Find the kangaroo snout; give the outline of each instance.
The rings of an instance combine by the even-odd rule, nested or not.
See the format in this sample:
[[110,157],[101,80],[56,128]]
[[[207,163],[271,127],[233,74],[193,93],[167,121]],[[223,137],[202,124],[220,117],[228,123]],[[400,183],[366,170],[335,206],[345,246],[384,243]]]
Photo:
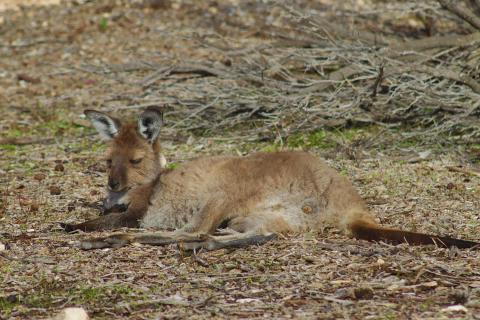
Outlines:
[[120,184],[120,182],[116,179],[112,177],[109,177],[108,180],[108,186],[111,191],[121,191],[119,190]]

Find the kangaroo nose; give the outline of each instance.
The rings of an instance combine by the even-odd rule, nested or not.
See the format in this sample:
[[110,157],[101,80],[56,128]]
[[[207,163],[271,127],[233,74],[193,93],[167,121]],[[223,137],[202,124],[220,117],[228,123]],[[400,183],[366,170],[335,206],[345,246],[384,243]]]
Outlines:
[[108,183],[109,186],[111,190],[115,191],[116,190],[117,190],[120,184],[117,180],[109,178]]

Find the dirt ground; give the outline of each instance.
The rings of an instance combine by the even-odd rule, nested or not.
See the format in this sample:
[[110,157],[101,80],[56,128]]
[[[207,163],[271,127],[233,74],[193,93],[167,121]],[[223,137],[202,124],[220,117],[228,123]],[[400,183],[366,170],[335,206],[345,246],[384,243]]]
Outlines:
[[48,5],[58,4],[61,2],[58,0],[4,0],[0,5],[0,11],[11,10],[19,10],[20,6],[30,6],[35,5],[39,6]]
[[[190,88],[204,85],[206,94],[214,84],[234,91],[249,84],[236,79],[215,79],[196,74],[179,74],[175,79],[159,77],[157,64],[189,62],[228,66],[231,62],[224,52],[202,45],[202,39],[227,37],[238,50],[269,43],[258,29],[257,15],[274,20],[279,8],[261,6],[256,2],[245,2],[239,7],[237,1],[75,1],[59,6],[28,7],[0,12],[0,129],[3,141],[0,145],[0,242],[8,246],[0,254],[0,319],[38,319],[50,317],[66,306],[82,306],[93,319],[238,318],[394,319],[480,319],[480,251],[372,243],[350,239],[329,228],[320,234],[290,235],[259,247],[192,254],[179,251],[176,246],[158,247],[136,245],[115,249],[81,251],[74,244],[88,234],[64,234],[57,222],[83,221],[97,215],[106,180],[102,154],[104,146],[81,113],[86,108],[116,111],[125,116],[134,115],[142,106],[169,102],[165,129],[161,134],[165,156],[173,166],[198,155],[225,153],[244,154],[258,150],[269,151],[285,148],[307,149],[320,155],[354,182],[381,223],[395,227],[480,241],[480,174],[468,148],[454,143],[423,144],[421,140],[401,141],[402,131],[386,133],[376,126],[320,131],[310,135],[295,135],[286,140],[250,140],[244,128],[255,129],[259,122],[235,123],[227,130],[199,128],[196,113],[185,117],[181,112],[190,102],[208,99]],[[298,1],[303,7],[313,5],[337,13],[347,9],[327,2]],[[370,142],[382,135],[392,137],[389,143],[375,144]],[[371,2],[356,2],[357,9],[369,10]],[[400,18],[411,28],[417,26]],[[252,94],[258,89],[250,85]],[[250,97],[237,96],[242,101]]]

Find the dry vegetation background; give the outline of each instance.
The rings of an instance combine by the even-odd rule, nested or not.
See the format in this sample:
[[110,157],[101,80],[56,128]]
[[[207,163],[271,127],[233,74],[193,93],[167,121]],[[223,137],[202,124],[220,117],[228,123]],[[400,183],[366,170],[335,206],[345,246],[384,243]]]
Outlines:
[[51,6],[19,7],[8,6],[21,1],[2,1],[0,16],[0,242],[8,246],[0,254],[0,319],[48,318],[66,306],[83,306],[93,318],[225,318],[416,319],[480,319],[480,251],[374,244],[345,238],[332,229],[318,234],[290,236],[263,246],[231,251],[202,252],[194,256],[170,247],[129,246],[115,250],[80,251],[73,246],[85,234],[64,234],[57,225],[61,221],[82,221],[95,216],[103,194],[105,168],[101,159],[104,147],[80,113],[90,107],[132,116],[143,106],[168,104],[163,138],[165,155],[173,166],[201,154],[229,153],[246,154],[257,150],[306,149],[321,155],[354,182],[382,223],[407,229],[480,240],[479,200],[480,16],[480,1],[242,1],[76,1]]

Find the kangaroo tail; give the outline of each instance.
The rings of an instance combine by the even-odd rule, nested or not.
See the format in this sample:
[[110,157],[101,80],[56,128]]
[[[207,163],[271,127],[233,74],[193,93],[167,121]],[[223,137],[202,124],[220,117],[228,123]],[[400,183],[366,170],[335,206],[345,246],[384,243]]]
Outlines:
[[476,247],[480,248],[480,243],[472,241],[464,240],[442,236],[431,235],[420,233],[387,228],[385,228],[375,224],[363,221],[358,221],[350,224],[349,228],[353,236],[358,239],[362,239],[370,241],[382,241],[395,244],[406,243],[413,245],[424,245],[433,244],[438,246],[447,248],[455,245],[458,248],[469,248]]

